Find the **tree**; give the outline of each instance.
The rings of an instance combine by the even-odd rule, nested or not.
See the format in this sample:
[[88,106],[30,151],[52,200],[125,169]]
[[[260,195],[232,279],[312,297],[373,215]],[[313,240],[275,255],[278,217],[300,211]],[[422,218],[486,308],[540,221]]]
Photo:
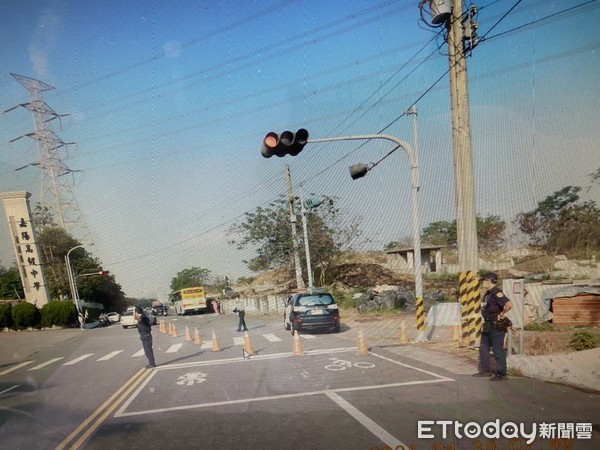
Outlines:
[[190,287],[202,286],[211,283],[211,270],[195,267],[179,271],[176,276],[172,278],[170,287],[172,292],[182,289]]
[[[255,248],[257,256],[246,262],[251,271],[257,272],[278,269],[286,269],[291,276],[294,271],[292,232],[290,223],[289,204],[287,197],[281,197],[265,207],[259,207],[253,212],[246,212],[244,221],[233,225],[227,232],[231,238],[230,243],[240,249]],[[361,235],[358,218],[348,224],[343,219],[341,211],[337,208],[335,198],[325,196],[319,208],[309,209],[307,213],[307,226],[310,245],[312,264],[323,284],[327,271],[336,257]],[[301,217],[295,221],[298,236],[303,236]],[[304,245],[298,244],[305,262]],[[302,263],[303,270],[306,265]]]
[[23,288],[18,269],[16,266],[6,269],[2,266],[0,266],[0,299],[24,299],[25,297]]
[[579,198],[580,187],[566,186],[560,190],[556,191],[551,195],[547,196],[544,200],[538,203],[537,208],[529,212],[518,214],[516,220],[520,230],[528,237],[531,245],[539,247],[544,247],[547,243],[551,235],[551,231],[563,210],[576,202]]
[[[504,245],[506,224],[499,216],[490,215],[485,217],[476,216],[476,220],[477,236],[479,249],[485,252],[492,252],[498,250]],[[423,229],[423,233],[421,238],[424,243],[432,245],[442,245],[454,249],[457,247],[457,223],[455,219],[453,222],[443,221],[433,222]]]
[[565,254],[571,257],[589,257],[598,253],[600,246],[600,211],[594,201],[578,203],[580,187],[567,186],[555,192],[539,203],[536,209],[526,213],[519,214],[516,220],[521,231],[528,236],[531,244],[553,253]]
[[[121,310],[125,307],[124,296],[120,285],[116,283],[115,278],[113,274],[95,275],[102,270],[101,262],[92,256],[83,248],[78,248],[72,251],[69,258],[77,286],[80,299],[90,302],[101,303],[108,310]],[[81,244],[62,228],[55,226],[47,226],[40,232],[38,240],[41,254],[44,264],[45,275],[51,299],[71,298],[71,294],[65,258],[68,251]],[[95,274],[88,276],[80,275]]]
[[425,244],[445,246],[451,248],[456,248],[457,244],[457,230],[456,219],[452,222],[444,221],[439,221],[431,223],[423,229],[421,239]]

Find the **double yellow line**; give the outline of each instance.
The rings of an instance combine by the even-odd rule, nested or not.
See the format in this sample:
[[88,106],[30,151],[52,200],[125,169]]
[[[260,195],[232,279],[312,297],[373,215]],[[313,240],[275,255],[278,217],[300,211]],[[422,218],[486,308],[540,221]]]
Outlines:
[[55,449],[60,450],[67,448],[72,449],[79,449],[83,444],[118,406],[153,372],[144,368],[141,369],[107,400],[89,417],[63,441]]

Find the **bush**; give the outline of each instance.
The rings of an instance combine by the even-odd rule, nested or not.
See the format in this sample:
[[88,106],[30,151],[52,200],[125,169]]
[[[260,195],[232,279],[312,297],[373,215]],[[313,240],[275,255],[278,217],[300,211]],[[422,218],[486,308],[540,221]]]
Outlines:
[[10,328],[13,326],[12,311],[12,306],[9,302],[5,304],[0,304],[0,328]]
[[534,322],[525,325],[525,330],[528,331],[553,331],[554,329],[553,325],[549,322],[545,321],[541,322]]
[[589,350],[600,346],[600,335],[593,334],[585,332],[581,332],[579,333],[575,333],[572,340],[570,342],[570,347],[577,351]]
[[70,301],[53,301],[43,306],[41,310],[41,323],[42,327],[49,328],[55,325],[62,327],[67,327],[77,322],[77,310],[75,304]]
[[15,329],[20,330],[26,329],[30,327],[39,329],[41,326],[41,316],[40,312],[36,306],[30,303],[24,302],[18,302],[12,309],[12,317]]

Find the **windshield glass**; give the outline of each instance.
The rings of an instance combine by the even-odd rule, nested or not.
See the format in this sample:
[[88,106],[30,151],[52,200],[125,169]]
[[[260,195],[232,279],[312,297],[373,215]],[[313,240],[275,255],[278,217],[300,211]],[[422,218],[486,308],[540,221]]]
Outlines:
[[304,296],[300,297],[297,302],[299,306],[319,306],[317,305],[327,306],[335,303],[335,301],[330,294],[323,294],[319,295]]

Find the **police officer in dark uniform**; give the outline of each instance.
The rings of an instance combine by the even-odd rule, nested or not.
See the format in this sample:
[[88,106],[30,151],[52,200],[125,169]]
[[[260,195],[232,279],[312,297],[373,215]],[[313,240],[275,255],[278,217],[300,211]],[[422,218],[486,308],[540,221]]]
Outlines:
[[504,349],[504,342],[506,331],[498,329],[498,320],[503,319],[505,315],[512,307],[512,303],[496,285],[498,277],[495,273],[486,273],[482,278],[481,285],[486,291],[484,298],[484,304],[482,311],[484,321],[479,350],[479,371],[473,376],[482,377],[489,377],[493,375],[491,369],[490,362],[490,349],[492,349],[496,364],[496,374],[490,379],[493,381],[501,381],[506,379],[507,374],[506,353]]
[[144,353],[148,360],[149,364],[146,366],[147,368],[156,367],[153,350],[152,336],[151,331],[151,324],[149,319],[144,313],[142,307],[136,307],[135,312],[135,317],[137,321],[138,325],[138,330],[143,347]]

